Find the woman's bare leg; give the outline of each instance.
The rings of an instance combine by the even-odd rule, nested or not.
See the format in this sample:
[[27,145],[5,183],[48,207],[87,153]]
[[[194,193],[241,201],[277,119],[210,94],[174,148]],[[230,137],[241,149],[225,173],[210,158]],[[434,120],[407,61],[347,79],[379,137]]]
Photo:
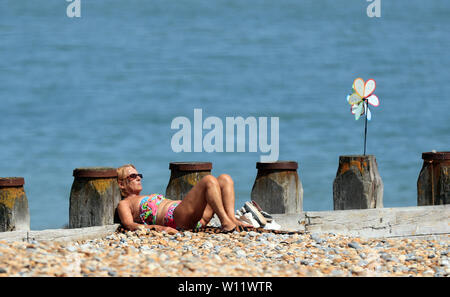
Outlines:
[[[234,183],[231,177],[226,174],[222,174],[217,178],[221,191],[222,196],[222,200],[225,211],[230,219],[232,219],[234,223],[238,226],[248,227],[252,227],[251,225],[243,223],[235,218],[235,200]],[[202,226],[206,226],[214,215],[214,211],[211,206],[207,204],[201,219]]]
[[214,210],[212,208],[208,203],[205,208],[204,212],[200,221],[200,224],[201,222],[202,226],[206,226],[210,221],[212,218],[214,214]]
[[231,217],[230,218],[224,208],[220,186],[218,181],[213,175],[207,175],[198,182],[188,193],[174,211],[174,219],[178,226],[186,229],[195,227],[196,223],[203,217],[204,212],[208,205],[212,208],[213,212],[217,214],[221,222],[222,228],[227,231],[231,230],[236,227],[236,225]]
[[220,185],[222,193],[222,202],[223,200],[225,210],[230,218],[231,218],[237,226],[248,227],[253,227],[253,226],[242,222],[236,219],[235,214],[235,198],[234,183],[231,177],[227,174],[221,174],[217,179]]

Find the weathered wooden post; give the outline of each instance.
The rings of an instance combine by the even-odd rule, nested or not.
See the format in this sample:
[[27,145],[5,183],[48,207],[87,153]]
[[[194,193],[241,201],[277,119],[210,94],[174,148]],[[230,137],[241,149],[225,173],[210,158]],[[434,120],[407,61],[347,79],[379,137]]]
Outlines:
[[383,208],[383,183],[378,171],[376,159],[374,155],[351,155],[349,156],[339,156],[339,165],[333,185],[333,194],[334,210],[362,209],[375,208]]
[[423,165],[417,181],[418,201],[418,206],[448,204],[450,204],[450,152],[426,152],[422,154]]
[[27,197],[24,190],[24,177],[7,177],[5,178],[0,178],[0,232],[11,231],[26,231],[30,230],[30,217]]
[[165,197],[175,200],[182,200],[187,193],[191,190],[193,186],[205,176],[211,174],[212,166],[212,162],[171,162],[169,165],[169,169],[171,170],[171,174],[169,182],[166,189]]
[[256,168],[258,169],[256,178],[251,193],[251,199],[260,205],[263,210],[271,214],[293,214],[302,212],[303,206],[303,188],[297,172],[298,163],[294,161],[277,161],[275,162],[256,162]]
[[87,168],[78,168],[73,171],[74,181],[72,185],[70,196],[69,223],[69,228],[80,228],[84,227],[108,225],[116,223],[119,223],[116,213],[116,209],[121,197],[120,190],[117,181],[117,173],[116,168],[102,167],[89,167]]

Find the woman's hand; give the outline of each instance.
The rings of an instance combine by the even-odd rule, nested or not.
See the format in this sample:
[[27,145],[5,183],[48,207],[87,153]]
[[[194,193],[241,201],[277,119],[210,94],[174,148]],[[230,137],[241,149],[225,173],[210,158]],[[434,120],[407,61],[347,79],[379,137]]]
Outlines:
[[162,227],[161,231],[164,231],[168,233],[169,234],[173,235],[179,232],[178,231],[178,230],[175,229],[171,227]]
[[153,230],[161,232],[163,231],[169,234],[173,234],[171,235],[178,233],[178,230],[175,229],[170,227],[158,225],[140,225],[151,230]]

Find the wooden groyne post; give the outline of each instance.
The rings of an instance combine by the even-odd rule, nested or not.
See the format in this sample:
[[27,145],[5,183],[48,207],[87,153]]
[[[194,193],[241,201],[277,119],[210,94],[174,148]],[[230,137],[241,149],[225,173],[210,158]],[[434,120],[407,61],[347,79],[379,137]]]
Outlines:
[[120,190],[117,181],[117,173],[116,168],[104,167],[89,167],[85,168],[78,168],[73,171],[74,181],[72,185],[70,196],[69,221],[69,228],[78,228],[96,226],[110,225],[119,222],[116,212],[117,205],[121,199]]
[[24,184],[25,182],[23,177],[6,177],[4,178],[0,178],[0,232],[11,231],[26,231],[30,230],[30,219],[28,201],[24,188]]
[[166,188],[166,197],[175,200],[182,200],[187,193],[191,190],[193,186],[205,176],[211,174],[212,166],[212,162],[171,162],[169,165],[169,169],[171,170],[171,174],[170,179]]
[[302,212],[303,206],[303,188],[297,172],[298,163],[294,161],[277,161],[275,162],[256,162],[256,168],[258,169],[254,184],[252,188],[251,199],[258,203],[264,211],[273,214],[293,214]]
[[379,173],[375,156],[371,155],[351,155],[349,156],[339,156],[339,165],[333,185],[333,196],[334,210],[364,209],[375,208],[383,208],[383,183]]
[[417,189],[418,195],[417,202],[418,206],[450,204],[450,152],[426,152],[422,154],[423,164],[421,171],[420,171],[417,183]]

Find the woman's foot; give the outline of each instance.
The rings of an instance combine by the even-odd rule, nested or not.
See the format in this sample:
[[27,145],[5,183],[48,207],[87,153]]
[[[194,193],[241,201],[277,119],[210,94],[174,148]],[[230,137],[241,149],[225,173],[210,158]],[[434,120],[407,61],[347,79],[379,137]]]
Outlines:
[[236,225],[236,226],[244,228],[253,228],[254,226],[250,224],[240,221],[236,219],[235,218],[234,222]]
[[221,231],[227,232],[231,232],[235,230],[237,226],[235,223],[231,222],[227,223],[222,223],[221,229],[223,230]]

